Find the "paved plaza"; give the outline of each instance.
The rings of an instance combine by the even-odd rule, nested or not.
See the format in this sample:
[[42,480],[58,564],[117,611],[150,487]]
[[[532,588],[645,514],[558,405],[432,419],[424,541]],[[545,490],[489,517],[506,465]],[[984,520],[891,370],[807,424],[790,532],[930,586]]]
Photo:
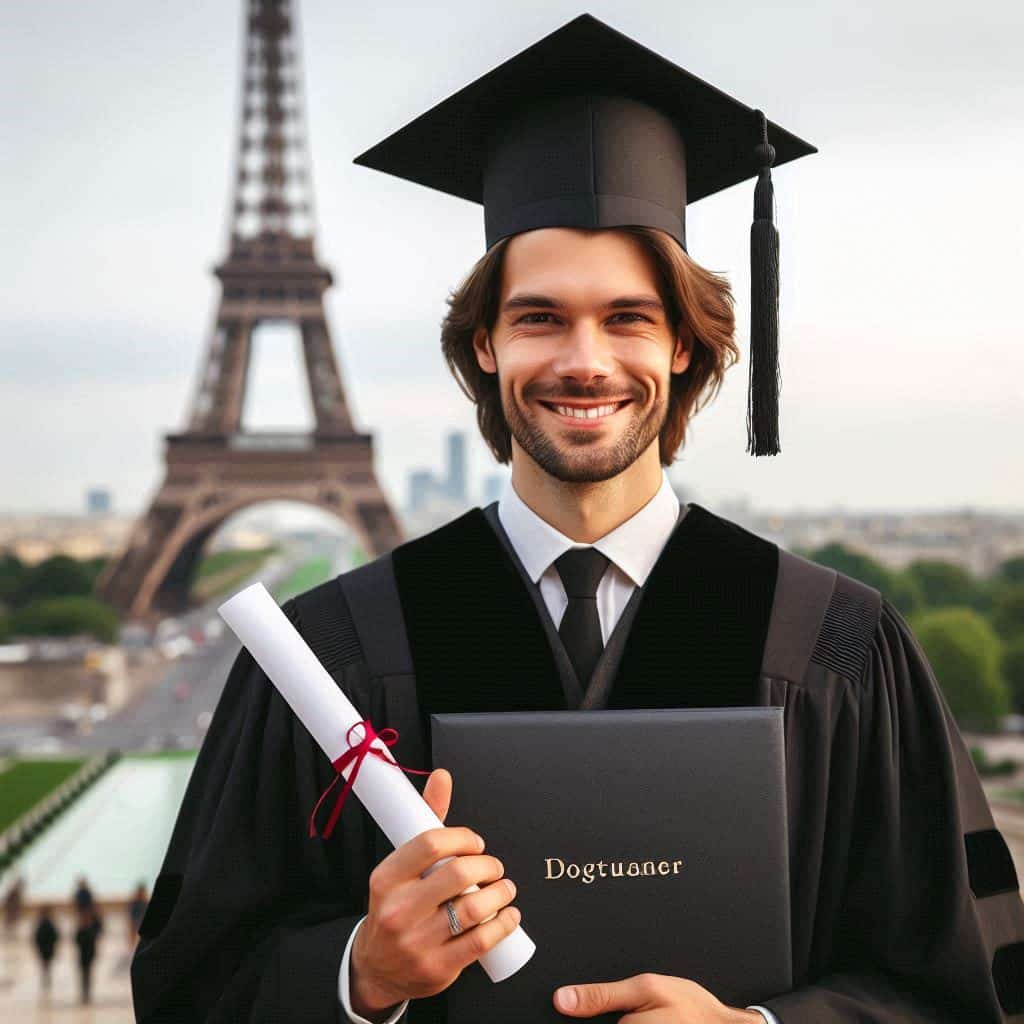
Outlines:
[[42,994],[40,970],[30,938],[35,922],[30,911],[21,922],[15,934],[0,939],[0,1017],[5,1024],[130,1024],[134,1021],[130,993],[128,922],[123,910],[109,910],[103,914],[104,926],[92,975],[92,1003],[81,1007],[77,961],[77,948],[74,943],[72,915],[59,914],[56,922],[62,936],[52,965],[52,987],[48,998]]

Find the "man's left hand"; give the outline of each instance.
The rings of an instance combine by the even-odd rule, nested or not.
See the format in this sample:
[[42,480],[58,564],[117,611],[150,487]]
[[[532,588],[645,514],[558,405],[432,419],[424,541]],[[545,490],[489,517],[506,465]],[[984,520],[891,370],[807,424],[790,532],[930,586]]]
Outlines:
[[573,1017],[590,1017],[609,1012],[622,1012],[627,1014],[620,1018],[620,1024],[764,1024],[764,1017],[756,1011],[727,1006],[696,982],[683,978],[649,973],[645,973],[617,981],[567,986],[557,989],[554,998],[555,1008],[565,1015]]

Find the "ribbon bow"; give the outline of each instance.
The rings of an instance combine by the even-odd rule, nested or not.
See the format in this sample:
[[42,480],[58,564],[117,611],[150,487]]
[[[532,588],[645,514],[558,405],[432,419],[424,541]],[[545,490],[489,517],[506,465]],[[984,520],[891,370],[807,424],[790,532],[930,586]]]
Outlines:
[[[379,749],[372,746],[375,740],[381,740],[389,749],[397,742],[399,735],[395,728],[387,727],[377,733],[368,719],[351,725],[346,734],[346,741],[350,746],[342,755],[331,763],[337,774],[321,795],[310,817],[309,832],[310,838],[317,837],[316,818],[320,807],[343,775],[343,770],[354,761],[354,766],[343,788],[340,792],[322,835],[323,839],[330,839],[346,799],[355,782],[365,757],[369,754],[373,754],[385,763],[409,773],[429,775],[430,772],[405,767],[392,760]],[[362,725],[364,732],[363,738],[355,747],[351,738],[352,730]]]

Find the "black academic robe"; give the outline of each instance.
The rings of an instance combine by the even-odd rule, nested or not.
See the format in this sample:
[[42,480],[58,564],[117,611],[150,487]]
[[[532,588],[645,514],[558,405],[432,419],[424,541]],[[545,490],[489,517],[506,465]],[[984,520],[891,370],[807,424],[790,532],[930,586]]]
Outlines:
[[[875,590],[799,558],[691,503],[645,585],[602,707],[780,706],[784,708],[794,988],[759,999],[785,1023],[1024,1021],[1024,911],[1012,862],[991,814],[969,754],[924,655],[899,613]],[[333,1023],[345,1019],[337,998],[338,968],[347,937],[366,909],[369,873],[391,848],[356,800],[348,801],[331,840],[308,839],[308,814],[333,773],[326,759],[244,648],[233,665],[194,770],[145,919],[131,973],[139,1024],[166,1021]],[[393,755],[408,767],[430,768],[428,714],[449,711],[555,710],[569,706],[552,647],[527,584],[482,511],[474,510],[444,528],[285,603],[284,609],[364,716],[401,734]],[[411,1024],[444,1019],[444,994],[409,1004]]]

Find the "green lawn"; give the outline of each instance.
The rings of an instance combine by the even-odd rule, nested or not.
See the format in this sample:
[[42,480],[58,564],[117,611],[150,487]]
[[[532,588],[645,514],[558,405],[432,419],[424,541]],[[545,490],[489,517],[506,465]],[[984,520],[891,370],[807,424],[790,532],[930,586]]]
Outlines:
[[2,831],[78,770],[84,763],[83,759],[34,760],[12,761],[0,775],[0,831]]
[[273,588],[273,595],[279,604],[327,580],[331,570],[331,559],[325,556],[319,556],[302,564],[289,576]]
[[279,550],[277,545],[263,549],[245,550],[229,550],[217,552],[204,558],[198,568],[192,584],[192,592],[200,601],[206,601],[232,590],[254,572],[272,555]]
[[226,569],[234,567],[240,564],[250,564],[254,561],[258,564],[271,554],[279,549],[275,546],[263,549],[225,550],[216,552],[203,558],[196,572],[196,580],[217,574]]

